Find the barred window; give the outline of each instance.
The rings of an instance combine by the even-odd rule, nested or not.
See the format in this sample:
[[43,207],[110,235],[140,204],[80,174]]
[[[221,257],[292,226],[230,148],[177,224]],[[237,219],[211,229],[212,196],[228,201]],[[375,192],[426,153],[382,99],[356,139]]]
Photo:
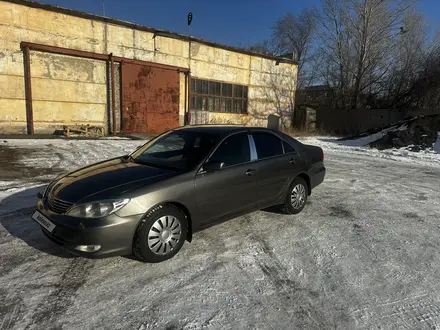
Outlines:
[[248,86],[238,85],[221,82],[210,81],[193,78],[191,80],[191,88],[190,107],[194,110],[203,110],[213,112],[221,112],[245,114],[247,113],[248,95]]

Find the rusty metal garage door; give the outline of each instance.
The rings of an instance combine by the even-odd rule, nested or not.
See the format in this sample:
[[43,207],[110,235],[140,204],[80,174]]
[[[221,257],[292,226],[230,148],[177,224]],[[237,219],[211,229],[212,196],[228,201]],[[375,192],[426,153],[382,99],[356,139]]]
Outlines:
[[177,70],[166,69],[159,67],[129,63],[123,63],[121,72],[122,90],[122,130],[126,133],[161,133],[169,129],[175,128],[179,126],[179,74]]

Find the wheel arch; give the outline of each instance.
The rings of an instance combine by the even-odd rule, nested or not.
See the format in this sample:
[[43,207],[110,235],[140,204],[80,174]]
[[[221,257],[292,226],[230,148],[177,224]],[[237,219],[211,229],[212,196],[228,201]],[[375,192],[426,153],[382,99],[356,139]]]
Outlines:
[[303,172],[296,176],[299,177],[305,180],[307,184],[308,194],[309,197],[311,194],[311,182],[310,177],[307,175],[308,174]]
[[167,202],[161,205],[170,205],[180,209],[184,214],[187,220],[188,229],[186,241],[190,242],[192,241],[192,236],[193,232],[192,227],[192,220],[191,215],[187,207],[182,204],[178,202]]
[[[137,228],[138,228],[144,218],[148,216],[150,212],[151,212],[157,209],[157,208],[161,208],[167,206],[172,206],[181,210],[185,216],[187,220],[188,229],[187,236],[186,240],[191,243],[192,239],[193,230],[191,214],[186,206],[181,203],[173,201],[165,201],[167,202],[162,202],[155,205],[145,212],[141,219],[136,227]],[[134,234],[135,236],[136,231],[136,229]]]

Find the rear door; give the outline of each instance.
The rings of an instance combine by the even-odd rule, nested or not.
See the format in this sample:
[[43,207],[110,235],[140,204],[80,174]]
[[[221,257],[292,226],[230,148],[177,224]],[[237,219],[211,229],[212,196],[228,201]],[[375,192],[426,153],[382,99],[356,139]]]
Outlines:
[[195,183],[196,191],[196,198],[203,224],[204,223],[212,222],[223,217],[236,214],[256,204],[256,197],[255,164],[251,162],[251,156],[249,139],[247,133],[240,133],[231,136],[223,141],[209,159],[212,161],[220,161],[225,163],[225,168],[214,172],[202,172],[197,175]]
[[289,144],[283,141],[274,134],[269,132],[258,131],[252,133],[252,138],[254,142],[258,160],[256,161],[258,173],[256,176],[257,198],[262,204],[269,204],[277,201],[282,198],[291,179],[299,173],[300,165],[300,158],[299,153],[294,150]]

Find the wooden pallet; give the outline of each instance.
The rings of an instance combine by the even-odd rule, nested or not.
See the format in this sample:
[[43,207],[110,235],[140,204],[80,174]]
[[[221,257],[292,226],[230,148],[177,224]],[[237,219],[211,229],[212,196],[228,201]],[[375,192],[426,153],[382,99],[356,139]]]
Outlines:
[[72,133],[87,136],[104,136],[105,134],[105,128],[102,126],[91,126],[87,124],[88,125],[68,125],[70,126],[65,125],[63,126],[64,134],[65,136],[69,137]]

